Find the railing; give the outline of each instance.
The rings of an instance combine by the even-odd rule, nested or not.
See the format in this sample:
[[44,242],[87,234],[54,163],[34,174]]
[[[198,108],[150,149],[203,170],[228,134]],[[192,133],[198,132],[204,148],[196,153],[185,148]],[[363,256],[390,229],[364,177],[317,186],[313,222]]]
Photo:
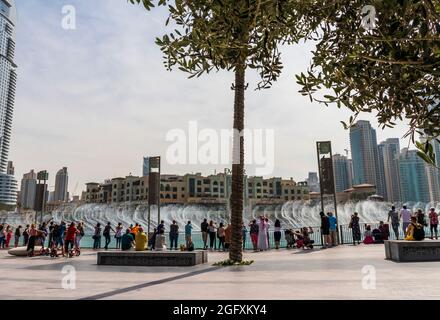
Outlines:
[[[353,233],[351,228],[347,225],[339,225],[339,244],[353,244]],[[321,232],[320,227],[312,227],[313,232],[309,235],[311,240],[314,240],[314,245],[320,247],[323,243],[323,238]],[[202,249],[203,245],[202,232],[192,232],[192,239],[196,249]],[[93,242],[92,235],[86,234],[81,241],[81,247],[86,248],[93,248]],[[253,246],[249,232],[247,232],[244,247],[245,250],[253,250]],[[269,242],[270,248],[275,248],[274,232],[269,230]],[[286,247],[287,243],[286,243],[284,230],[282,230],[280,245],[281,248]],[[366,223],[360,223],[360,227],[361,241],[363,241],[365,231]],[[185,233],[179,233],[178,242],[178,247],[181,244],[185,244]],[[112,234],[110,241],[109,248],[115,248],[116,240]],[[391,224],[389,224],[390,238],[391,240],[396,239]],[[425,230],[425,237],[428,238],[431,236],[429,226],[424,228]],[[401,223],[399,229],[399,239],[403,239],[404,235]],[[379,224],[377,223],[368,223],[371,227],[371,230],[378,228]],[[219,240],[216,236],[215,243],[215,248],[218,249],[219,245]],[[104,247],[105,242],[105,238],[101,237],[101,247]],[[171,244],[167,233],[166,234],[167,247]],[[209,248],[210,241],[208,235],[207,244]],[[295,230],[299,228],[291,228]]]

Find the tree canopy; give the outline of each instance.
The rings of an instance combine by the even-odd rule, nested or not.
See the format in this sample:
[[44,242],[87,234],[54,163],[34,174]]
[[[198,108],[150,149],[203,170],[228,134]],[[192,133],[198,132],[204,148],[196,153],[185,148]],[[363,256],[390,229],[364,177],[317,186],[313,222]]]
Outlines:
[[[414,133],[421,133],[433,137],[440,137],[440,0],[307,0],[308,8],[303,11],[303,18],[309,26],[309,38],[318,41],[309,70],[297,76],[298,83],[302,86],[301,93],[324,104],[335,104],[339,107],[348,107],[354,114],[345,125],[349,127],[360,113],[367,112],[376,114],[379,123],[384,127],[393,127],[399,119],[409,124],[408,134],[414,139]],[[369,24],[366,28],[363,22]]]

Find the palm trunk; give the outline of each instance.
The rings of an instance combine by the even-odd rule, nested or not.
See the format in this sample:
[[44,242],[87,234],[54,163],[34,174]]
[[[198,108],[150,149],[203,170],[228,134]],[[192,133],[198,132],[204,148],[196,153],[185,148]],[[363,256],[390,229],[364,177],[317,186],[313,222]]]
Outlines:
[[245,76],[245,63],[240,63],[235,70],[235,89],[234,112],[234,130],[232,176],[232,190],[230,203],[231,211],[231,228],[232,226],[231,241],[229,255],[230,260],[237,262],[242,262],[242,252],[243,242],[242,235],[243,213],[243,191],[244,169],[244,139],[243,135],[244,123],[244,108]]

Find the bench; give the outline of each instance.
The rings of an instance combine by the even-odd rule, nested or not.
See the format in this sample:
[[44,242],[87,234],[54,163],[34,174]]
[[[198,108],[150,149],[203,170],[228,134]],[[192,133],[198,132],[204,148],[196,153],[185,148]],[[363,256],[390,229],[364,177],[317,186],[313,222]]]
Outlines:
[[404,262],[427,261],[440,261],[440,241],[434,240],[415,241],[395,240],[386,240],[385,243],[385,251],[386,259],[394,261]]
[[124,251],[102,252],[98,252],[97,257],[97,264],[100,265],[125,266],[194,266],[199,264],[208,263],[208,252],[200,250],[201,251],[194,251],[190,252],[186,251]]

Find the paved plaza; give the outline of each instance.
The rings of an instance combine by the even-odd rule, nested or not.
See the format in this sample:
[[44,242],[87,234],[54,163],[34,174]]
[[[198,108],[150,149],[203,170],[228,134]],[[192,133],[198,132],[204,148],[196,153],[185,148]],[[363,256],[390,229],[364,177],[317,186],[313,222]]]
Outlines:
[[[0,251],[0,299],[164,299],[168,300],[179,299],[369,299],[440,299],[440,262],[397,263],[385,260],[383,245],[341,246],[325,250],[317,249],[311,251],[293,250],[283,250],[257,253],[245,252],[245,258],[255,260],[251,266],[213,267],[212,263],[228,258],[226,253],[209,253],[209,263],[193,267],[129,267],[97,266],[96,261],[96,252],[85,250],[80,257],[70,259],[43,257],[24,258],[9,256],[6,251]],[[75,275],[76,281],[70,281]]]

